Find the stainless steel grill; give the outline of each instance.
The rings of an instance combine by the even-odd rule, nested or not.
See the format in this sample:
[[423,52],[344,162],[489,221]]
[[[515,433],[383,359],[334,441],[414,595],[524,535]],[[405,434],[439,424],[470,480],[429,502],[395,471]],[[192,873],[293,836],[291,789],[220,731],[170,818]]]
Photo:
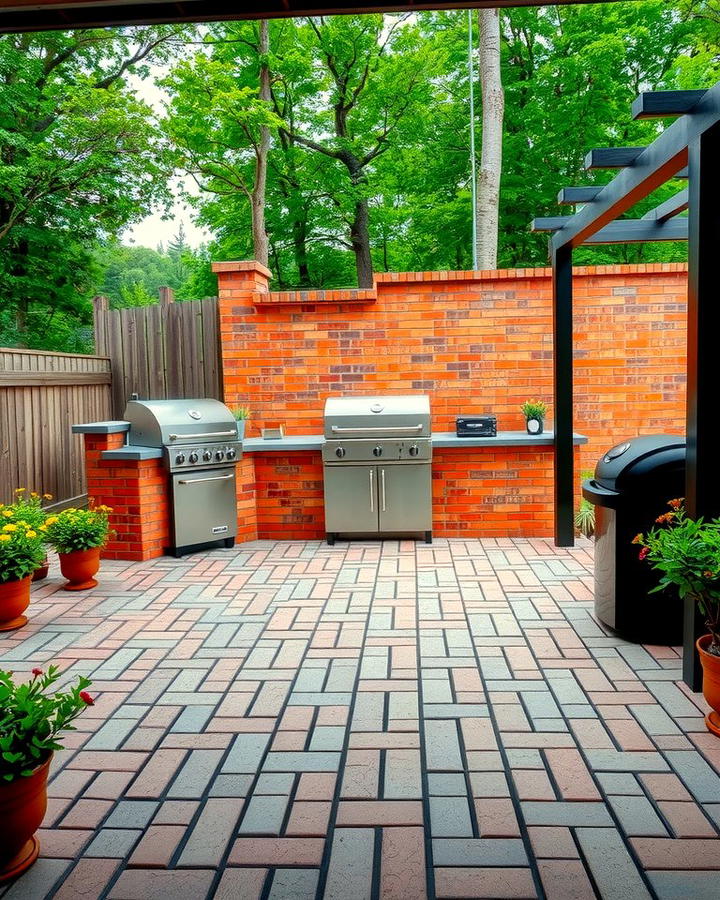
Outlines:
[[432,449],[429,397],[412,396],[329,398],[325,404],[323,457],[325,515],[327,542],[332,545],[339,533],[393,533],[424,532],[428,544],[432,538],[431,468]]
[[233,547],[237,531],[237,514],[235,466],[242,454],[242,442],[238,439],[237,424],[230,411],[223,403],[212,399],[186,400],[129,400],[123,417],[130,423],[128,443],[134,446],[162,448],[166,467],[169,473],[172,508],[172,550],[176,556],[221,541],[228,547]]

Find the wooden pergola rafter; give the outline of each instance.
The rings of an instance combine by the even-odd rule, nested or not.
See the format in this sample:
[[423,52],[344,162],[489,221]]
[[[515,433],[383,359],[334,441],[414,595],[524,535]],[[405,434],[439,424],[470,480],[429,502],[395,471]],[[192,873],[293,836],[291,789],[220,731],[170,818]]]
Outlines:
[[[573,216],[534,220],[532,229],[551,232],[550,249],[553,276],[555,448],[555,542],[560,546],[571,546],[574,541],[573,506],[575,477],[573,461],[572,249],[583,245],[678,240],[688,240],[687,432],[686,506],[691,516],[714,517],[720,515],[720,480],[717,475],[716,396],[718,340],[720,333],[720,306],[717,302],[717,258],[720,240],[720,82],[707,91],[674,91],[641,94],[632,105],[633,118],[680,116],[652,144],[643,148],[594,149],[586,158],[586,168],[611,167],[621,171],[604,187],[566,188],[560,191],[558,203],[584,204]],[[687,600],[685,611],[683,677],[694,690],[698,690],[702,679],[693,641],[703,631],[694,602]],[[689,186],[638,219],[619,218],[670,179],[687,176]],[[687,217],[675,218],[687,209]]]

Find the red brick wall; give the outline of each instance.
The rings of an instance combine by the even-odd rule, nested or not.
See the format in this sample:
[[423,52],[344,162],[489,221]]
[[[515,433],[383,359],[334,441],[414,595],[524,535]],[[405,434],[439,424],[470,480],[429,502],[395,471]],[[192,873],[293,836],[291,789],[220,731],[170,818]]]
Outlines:
[[[536,396],[552,400],[552,320],[550,270],[378,274],[376,288],[370,291],[269,293],[267,270],[254,263],[217,263],[214,267],[218,274],[226,403],[249,403],[253,413],[247,435],[254,436],[265,422],[281,420],[289,434],[321,432],[324,398],[343,393],[428,393],[431,398],[434,431],[451,430],[459,413],[495,412],[501,431],[525,427],[519,407],[523,400]],[[601,452],[617,440],[643,432],[683,431],[685,410],[685,340],[686,267],[678,264],[582,268],[575,269],[575,427],[591,439],[581,455],[580,466],[591,469]]]

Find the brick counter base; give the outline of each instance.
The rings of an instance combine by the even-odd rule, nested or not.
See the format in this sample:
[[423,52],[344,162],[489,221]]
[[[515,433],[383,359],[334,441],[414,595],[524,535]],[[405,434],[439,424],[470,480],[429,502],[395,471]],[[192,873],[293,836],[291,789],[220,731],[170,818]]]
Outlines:
[[[433,456],[433,533],[439,537],[547,537],[553,533],[553,453],[551,447],[519,447],[435,449]],[[325,537],[322,464],[319,450],[245,454],[237,468],[238,542],[257,540],[316,540]],[[111,523],[116,533],[103,552],[104,558],[145,560],[163,555],[170,542],[168,477],[161,460],[123,461],[102,460],[102,451],[122,446],[122,435],[86,434],[85,441],[89,496],[113,508]]]

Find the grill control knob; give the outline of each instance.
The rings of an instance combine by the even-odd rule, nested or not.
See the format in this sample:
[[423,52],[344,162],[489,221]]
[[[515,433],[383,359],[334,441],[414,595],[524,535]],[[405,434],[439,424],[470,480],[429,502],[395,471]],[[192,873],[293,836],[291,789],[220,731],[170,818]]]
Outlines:
[[185,461],[185,455],[181,453],[177,455],[175,459],[175,463],[179,465],[183,464]]
[[223,450],[217,450],[215,454],[215,459],[218,461],[222,461],[224,458],[225,454]]
[[346,453],[346,449],[342,447],[338,447],[335,452],[335,454],[338,458],[342,458],[345,457]]
[[382,455],[383,449],[381,446],[376,446],[373,450],[373,454],[375,457],[379,457]]
[[192,465],[193,464],[197,463],[199,458],[198,453],[194,451],[190,453],[189,457],[189,461]]
[[212,457],[212,453],[208,450],[203,451],[203,461],[207,462],[211,461]]
[[409,452],[410,456],[415,457],[417,457],[419,453],[419,446],[416,444],[409,446]]
[[231,460],[235,459],[236,455],[236,450],[232,448],[229,448],[226,453],[226,458],[230,460]]

